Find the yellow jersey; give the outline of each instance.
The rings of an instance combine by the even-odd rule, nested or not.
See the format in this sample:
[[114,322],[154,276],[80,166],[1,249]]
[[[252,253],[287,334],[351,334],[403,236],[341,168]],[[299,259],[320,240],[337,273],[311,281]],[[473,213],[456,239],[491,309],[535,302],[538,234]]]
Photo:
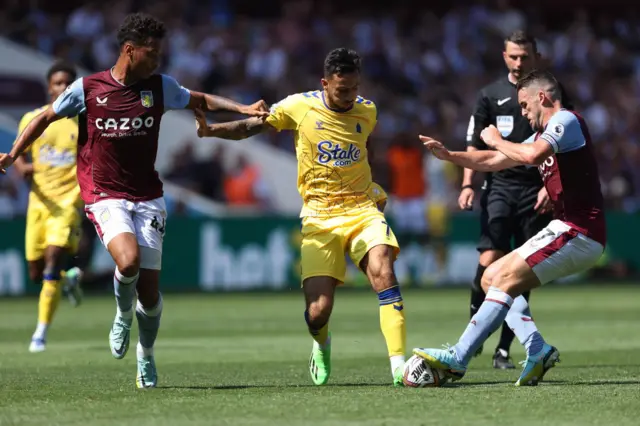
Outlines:
[[367,154],[367,141],[377,122],[377,109],[374,103],[359,96],[353,106],[347,110],[330,109],[325,101],[323,91],[313,91],[292,95],[273,105],[266,123],[279,130],[294,130],[296,155],[298,163],[298,190],[304,202],[300,217],[317,216],[332,217],[342,215],[359,215],[365,208],[376,207],[375,193],[380,191],[372,191],[372,176]]
[[[34,143],[25,151],[31,154],[34,172],[29,201],[29,208],[44,206],[50,209],[78,207],[82,205],[76,174],[76,162],[78,131],[78,124],[77,117],[72,118],[64,118],[52,123]],[[27,113],[22,118],[19,125],[18,134],[22,133],[31,120],[45,110],[47,105]]]

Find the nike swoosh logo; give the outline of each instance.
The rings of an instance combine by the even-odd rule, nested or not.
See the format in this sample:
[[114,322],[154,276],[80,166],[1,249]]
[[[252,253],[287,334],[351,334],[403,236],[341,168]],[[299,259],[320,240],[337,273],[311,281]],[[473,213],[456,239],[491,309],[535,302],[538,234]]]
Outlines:
[[122,355],[124,352],[126,348],[126,343],[128,339],[129,334],[128,330],[125,335],[122,337],[124,337],[119,347],[114,347],[113,349],[118,355]]
[[100,104],[105,104],[107,101],[108,97],[106,97],[102,99],[98,97],[96,97],[97,103]]
[[403,305],[395,305],[394,303],[393,308],[398,311],[402,311],[404,309]]
[[501,106],[510,100],[511,100],[511,97],[507,97],[509,98],[502,99],[497,101],[497,105],[500,106]]

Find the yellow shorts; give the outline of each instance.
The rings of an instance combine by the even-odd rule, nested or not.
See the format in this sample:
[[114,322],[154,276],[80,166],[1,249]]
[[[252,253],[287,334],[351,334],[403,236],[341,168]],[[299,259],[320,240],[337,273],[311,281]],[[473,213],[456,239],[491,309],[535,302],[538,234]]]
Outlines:
[[358,266],[367,253],[374,247],[380,245],[386,245],[394,247],[396,257],[400,251],[398,243],[383,214],[376,207],[371,207],[362,214],[353,216],[337,216],[329,219],[316,217],[304,217],[302,223],[301,266],[301,280],[316,276],[330,276],[344,283],[346,272],[346,253],[350,256],[354,264]]
[[27,261],[35,261],[44,257],[45,249],[49,246],[54,246],[66,248],[74,255],[77,250],[80,237],[80,227],[81,221],[80,212],[75,208],[61,209],[56,211],[52,211],[43,206],[31,207],[27,210],[26,224],[25,256]]

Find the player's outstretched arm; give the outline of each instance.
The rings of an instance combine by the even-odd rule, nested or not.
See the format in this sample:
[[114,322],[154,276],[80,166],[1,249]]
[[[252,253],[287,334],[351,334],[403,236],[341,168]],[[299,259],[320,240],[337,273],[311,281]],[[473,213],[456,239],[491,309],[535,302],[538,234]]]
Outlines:
[[208,124],[204,112],[197,108],[195,111],[197,133],[199,137],[215,137],[232,140],[239,140],[248,138],[260,133],[272,127],[265,122],[265,118],[259,117],[253,117],[246,119],[222,123]]
[[228,111],[256,117],[265,117],[269,115],[269,109],[265,101],[263,100],[258,101],[251,105],[244,105],[229,99],[215,95],[192,91],[189,91],[191,96],[188,104],[186,108],[194,110],[199,109],[207,111]]
[[498,151],[483,151],[453,152],[447,150],[441,142],[429,137],[420,135],[419,137],[427,149],[431,151],[433,155],[442,160],[451,162],[462,167],[482,172],[493,172],[516,166],[521,165]]
[[269,115],[268,106],[263,100],[258,101],[251,105],[244,105],[227,98],[190,90],[182,86],[172,77],[162,74],[162,84],[165,110],[188,109],[193,110],[200,109],[204,111],[226,111],[239,113],[251,116],[264,117]]
[[50,124],[62,118],[56,114],[50,105],[46,110],[41,113],[32,120],[30,122],[18,137],[10,153],[4,153],[0,154],[0,169],[4,172],[6,168],[12,165],[16,160],[44,131]]
[[482,130],[481,137],[487,145],[497,150],[513,160],[520,164],[531,165],[537,166],[541,164],[549,157],[554,154],[553,148],[548,142],[543,139],[538,138],[531,143],[515,143],[503,140],[500,133],[496,127],[492,125]]

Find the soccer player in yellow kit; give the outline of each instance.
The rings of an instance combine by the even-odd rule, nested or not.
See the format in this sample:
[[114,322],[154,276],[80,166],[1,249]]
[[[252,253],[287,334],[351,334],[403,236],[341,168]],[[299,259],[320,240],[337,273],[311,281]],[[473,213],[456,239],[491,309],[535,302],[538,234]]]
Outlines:
[[314,342],[309,367],[312,380],[317,385],[327,384],[331,371],[331,338],[328,325],[334,302],[335,288],[345,280],[347,253],[367,276],[379,299],[381,328],[387,344],[394,384],[402,386],[402,370],[405,360],[406,331],[403,300],[394,272],[393,264],[399,252],[399,246],[378,204],[385,196],[373,181],[367,157],[367,141],[377,122],[377,109],[373,102],[358,96],[361,61],[356,51],[343,48],[332,50],[325,59],[321,90],[291,95],[271,107],[271,113],[266,119],[258,118],[208,125],[202,112],[196,112],[198,135],[238,140],[246,138],[268,129],[294,130],[298,170],[298,188],[304,203],[302,210],[301,279],[306,302],[305,319]]
[[[80,222],[81,218],[79,210],[82,206],[76,175],[76,159],[78,132],[77,118],[60,120],[52,124],[33,144],[26,153],[31,154],[32,163],[28,163],[22,156],[14,163],[21,175],[32,177],[27,216],[25,247],[25,255],[29,265],[29,276],[35,282],[43,281],[38,308],[38,323],[29,347],[29,352],[41,352],[45,350],[47,333],[65,286],[71,301],[76,305],[80,303],[82,294],[79,286],[80,272],[78,268],[73,268],[65,273],[63,269],[68,255],[73,255],[77,249],[80,236]],[[72,66],[59,61],[51,67],[47,74],[48,90],[52,103],[76,78],[76,71]],[[20,121],[18,135],[22,132],[32,119],[46,109],[47,105],[25,114]]]

